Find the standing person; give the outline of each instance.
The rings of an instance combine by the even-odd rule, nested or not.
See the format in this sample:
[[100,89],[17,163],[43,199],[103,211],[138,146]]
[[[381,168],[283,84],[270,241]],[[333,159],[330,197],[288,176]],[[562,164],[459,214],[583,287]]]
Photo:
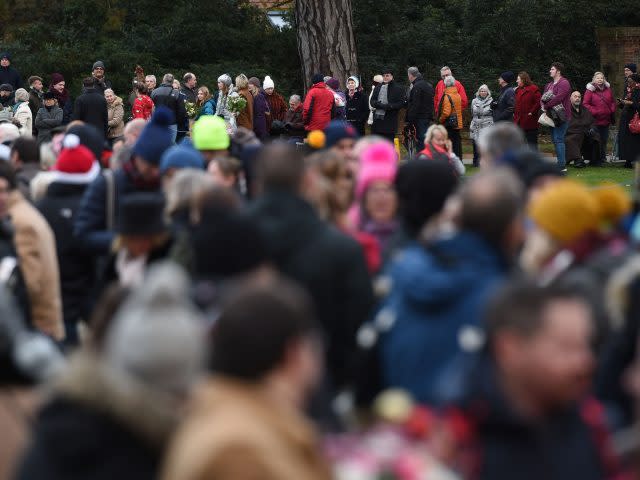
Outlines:
[[537,149],[538,141],[538,122],[540,107],[540,102],[541,94],[538,87],[532,82],[528,73],[523,71],[518,74],[517,81],[517,87],[515,91],[515,99],[514,120],[517,125],[524,131],[527,142],[532,148]]
[[[37,115],[38,111],[43,105],[43,81],[41,77],[37,76],[31,76],[28,80],[30,88],[29,93],[29,107],[32,113],[32,118],[35,119]],[[33,128],[33,135],[36,136],[37,134],[37,130],[34,123]]]
[[566,172],[566,156],[564,139],[568,126],[568,121],[571,110],[571,103],[570,99],[571,91],[571,87],[569,81],[563,76],[564,68],[564,64],[557,62],[553,62],[550,68],[549,74],[552,79],[545,87],[544,92],[541,98],[541,107],[548,115],[553,108],[558,114],[553,116],[559,121],[553,120],[557,124],[551,128],[553,141],[556,153],[558,167],[564,172]]
[[256,76],[249,79],[249,90],[253,96],[254,100],[253,109],[253,130],[257,137],[259,139],[263,142],[267,140],[269,132],[267,128],[268,119],[271,115],[265,93],[261,88],[260,81]]
[[79,120],[85,123],[92,125],[106,137],[108,130],[108,114],[107,103],[104,94],[104,89],[95,85],[95,77],[86,77],[83,81],[84,92],[76,100],[74,105],[73,120]]
[[344,120],[346,119],[346,96],[344,92],[340,90],[340,84],[339,80],[331,77],[325,80],[327,87],[334,93],[335,109],[333,119]]
[[616,103],[610,86],[602,72],[596,72],[593,77],[592,82],[587,84],[583,102],[583,106],[589,110],[595,119],[595,125],[599,134],[601,145],[600,149],[601,153],[599,161],[595,158],[593,163],[605,164],[609,134],[609,126],[615,123],[615,119]]
[[620,158],[625,160],[625,168],[632,168],[634,162],[638,160],[640,156],[640,134],[635,134],[630,131],[629,126],[630,121],[636,113],[640,113],[640,75],[634,73],[627,80],[630,93],[627,98],[623,99],[621,103],[624,107],[621,117],[620,146],[619,150]]
[[66,125],[72,121],[74,103],[66,87],[66,83],[62,74],[58,73],[53,73],[51,76],[51,81],[49,91],[54,95],[58,105],[63,111],[63,116],[62,125]]
[[437,111],[438,115],[438,120],[440,124],[444,125],[452,142],[455,155],[462,159],[462,154],[461,131],[463,127],[462,106],[462,100],[455,85],[455,79],[451,76],[447,76],[444,80],[445,89],[441,98],[439,106]]
[[14,169],[18,189],[26,199],[31,199],[30,186],[34,178],[42,171],[40,163],[40,149],[35,139],[28,137],[19,137],[13,141],[11,148],[10,162]]
[[22,79],[20,74],[15,68],[11,66],[12,58],[9,52],[2,52],[0,55],[0,84],[8,84],[12,86],[14,91],[22,87]]
[[360,83],[358,77],[352,75],[347,81],[346,110],[346,121],[350,123],[353,126],[360,136],[365,136],[365,124],[370,112],[366,94],[360,87]]
[[187,102],[194,103],[197,101],[198,88],[197,87],[197,78],[194,73],[186,72],[183,77],[183,82],[181,86],[181,92],[186,96]]
[[392,69],[388,68],[383,70],[383,84],[375,88],[371,101],[371,106],[375,108],[373,126],[372,124],[371,133],[376,134],[388,139],[393,143],[398,129],[398,115],[400,110],[406,106],[406,97],[404,89],[394,81]]
[[228,96],[231,91],[232,85],[232,81],[231,77],[227,74],[222,74],[218,79],[218,91],[219,89],[216,111],[216,115],[222,117],[228,125],[231,117],[231,114],[227,107],[228,100]]
[[156,88],[157,84],[157,80],[155,76],[156,75],[146,75],[144,80],[144,84],[146,87],[149,94]]
[[132,110],[132,115],[133,119],[139,119],[148,120],[152,115],[155,106],[152,100],[147,93],[146,85],[138,82],[135,87],[136,89],[136,97],[133,103]]
[[263,88],[269,108],[270,114],[267,118],[267,132],[271,133],[273,121],[283,122],[287,111],[287,104],[283,96],[279,93],[275,91],[275,85],[270,76],[266,76],[263,83]]
[[40,144],[51,141],[52,137],[52,130],[57,127],[63,124],[63,118],[64,112],[57,104],[56,98],[54,93],[50,91],[44,94],[43,105],[39,110],[34,121],[34,125],[38,132],[37,140],[39,145]]
[[[637,72],[637,65],[634,63],[627,63],[624,67],[623,91],[621,95],[617,100],[618,107],[622,110],[619,121],[618,135],[616,141],[616,148],[614,151],[619,159],[624,160],[620,155],[619,148],[620,150],[620,140],[624,133],[625,128],[624,126],[628,124],[629,119],[625,117],[626,114],[625,105],[622,100],[630,99],[631,93],[629,79],[631,75]],[[625,166],[630,166],[630,164],[625,164]]]
[[181,100],[179,92],[173,88],[174,76],[168,73],[163,76],[162,84],[152,92],[151,97],[154,102],[156,108],[159,106],[165,106],[172,112],[175,123],[169,127],[175,133],[173,137],[174,144],[177,137],[178,131],[178,126],[182,126],[184,124],[186,117],[186,111],[184,101]]
[[494,124],[492,108],[493,99],[490,91],[487,85],[483,84],[479,88],[471,104],[471,108],[472,120],[470,126],[470,136],[473,146],[473,165],[477,168],[480,164],[480,156],[477,144],[481,130]]
[[332,114],[335,108],[335,102],[333,93],[329,90],[324,82],[324,77],[320,74],[315,74],[312,79],[312,86],[305,97],[303,111],[303,118],[306,132],[317,130],[324,130],[330,122],[332,118]]
[[184,114],[181,121],[177,124],[178,130],[177,129],[176,143],[180,143],[190,130],[189,120],[186,111],[186,106],[187,98],[185,94],[181,91],[181,85],[178,79],[174,79],[172,84],[174,91],[178,96],[178,103],[182,105],[184,110]]
[[290,142],[301,142],[305,136],[305,130],[303,116],[303,108],[302,101],[299,95],[292,95],[289,100],[289,108],[285,115],[284,126],[286,134],[289,138]]
[[515,79],[515,75],[510,70],[502,73],[498,79],[498,84],[501,90],[499,95],[492,105],[494,122],[505,121],[513,121],[514,117],[515,99],[515,90],[511,85]]
[[[446,87],[444,83],[444,79],[448,76],[453,76],[450,67],[445,66],[441,68],[440,73],[441,80],[437,84],[435,89],[434,102],[434,109],[437,113],[441,98],[444,93]],[[455,82],[455,86],[460,96],[462,103],[462,108],[465,109],[468,107],[468,100],[466,92],[463,86],[460,82],[456,80]]]
[[112,89],[112,82],[105,77],[105,67],[104,62],[98,60],[93,64],[92,71],[92,76],[95,80],[95,88],[100,90],[102,94],[107,89]]
[[0,109],[5,109],[9,108],[13,106],[15,102],[14,91],[13,87],[9,84],[0,84]]
[[15,105],[12,107],[14,120],[20,123],[20,135],[31,137],[33,136],[33,116],[29,104],[29,94],[24,88],[19,88],[15,93]]
[[236,77],[236,86],[238,94],[245,98],[247,105],[243,111],[238,114],[236,121],[237,126],[246,128],[252,131],[254,125],[253,121],[254,115],[254,98],[249,89],[249,81],[245,74],[241,74]]
[[420,160],[438,160],[447,162],[457,177],[463,176],[465,172],[465,167],[461,158],[454,153],[452,143],[448,136],[448,130],[442,125],[438,124],[434,124],[429,127],[425,136],[425,149],[420,152],[416,158]]
[[383,83],[383,78],[381,74],[378,74],[373,77],[372,83],[371,90],[368,97],[369,112],[369,116],[367,122],[370,127],[373,123],[373,117],[375,110],[375,108],[371,106],[371,102],[373,95],[374,90],[375,91],[376,87]]
[[424,79],[417,67],[410,67],[408,70],[408,79],[410,83],[406,116],[406,121],[415,127],[417,139],[417,150],[420,151],[424,149],[424,139],[427,129],[433,121],[433,106],[434,90],[432,85]]
[[124,107],[122,98],[117,97],[112,89],[106,89],[104,93],[107,102],[108,116],[108,130],[106,138],[112,144],[123,137],[124,127]]
[[216,109],[216,105],[215,100],[212,96],[209,90],[206,86],[201,86],[199,89],[198,87],[196,104],[200,109],[199,115],[196,119],[203,115],[215,115]]

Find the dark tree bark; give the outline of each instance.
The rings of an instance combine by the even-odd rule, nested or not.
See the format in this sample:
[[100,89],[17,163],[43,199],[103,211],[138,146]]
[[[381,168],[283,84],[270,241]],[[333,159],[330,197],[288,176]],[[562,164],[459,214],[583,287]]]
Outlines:
[[357,56],[353,26],[351,0],[295,0],[295,13],[298,49],[302,67],[303,80],[307,89],[310,85],[312,76],[316,73],[333,76],[344,86],[348,76],[358,74]]

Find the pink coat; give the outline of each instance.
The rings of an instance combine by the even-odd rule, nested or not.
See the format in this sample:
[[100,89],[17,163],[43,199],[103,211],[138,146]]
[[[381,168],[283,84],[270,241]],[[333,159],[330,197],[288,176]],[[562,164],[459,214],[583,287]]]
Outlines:
[[584,95],[583,104],[591,113],[595,120],[595,125],[600,126],[607,126],[611,124],[611,118],[616,109],[616,103],[611,89],[609,83],[605,82],[603,88],[600,88],[591,83],[587,84],[586,90]]

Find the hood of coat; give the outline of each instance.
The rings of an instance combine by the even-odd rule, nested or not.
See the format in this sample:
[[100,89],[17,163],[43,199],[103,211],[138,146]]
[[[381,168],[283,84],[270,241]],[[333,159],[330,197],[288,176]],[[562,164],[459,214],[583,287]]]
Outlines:
[[591,82],[586,85],[587,90],[594,92],[597,90],[604,90],[608,88],[610,88],[610,86],[609,82],[606,82],[606,80],[602,87],[599,87],[597,86]]
[[53,384],[51,394],[53,398],[61,398],[108,417],[146,442],[149,446],[160,447],[164,445],[178,423],[178,404],[165,393],[142,384],[131,377],[108,366],[97,355],[86,352],[77,354],[70,362],[66,371]]

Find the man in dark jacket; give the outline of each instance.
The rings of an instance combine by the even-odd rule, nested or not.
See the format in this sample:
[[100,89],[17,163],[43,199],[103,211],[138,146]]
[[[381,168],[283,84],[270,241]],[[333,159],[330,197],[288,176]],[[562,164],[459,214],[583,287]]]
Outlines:
[[265,235],[270,260],[283,273],[297,281],[308,290],[314,300],[317,316],[326,334],[328,372],[331,380],[335,386],[341,386],[349,381],[349,366],[355,346],[356,331],[369,315],[373,302],[372,290],[363,253],[357,242],[322,222],[310,204],[302,198],[302,192],[309,189],[304,162],[300,154],[293,147],[283,144],[266,147],[259,157],[257,163],[257,180],[263,193],[250,208],[249,213]]
[[95,80],[95,88],[99,89],[103,94],[106,89],[112,89],[112,85],[111,81],[105,78],[105,67],[103,61],[96,61],[93,65],[92,71],[92,75]]
[[11,56],[8,52],[0,53],[0,84],[8,84],[12,86],[14,91],[22,87],[22,79],[19,73],[15,68],[11,67]]
[[94,77],[88,77],[83,80],[84,92],[76,100],[74,105],[73,120],[80,120],[88,124],[92,125],[106,136],[108,127],[108,113],[106,100],[102,91],[96,84]]
[[43,89],[43,81],[41,77],[37,76],[31,76],[28,80],[30,86],[29,95],[29,107],[32,113],[32,118],[34,119],[33,130],[33,135],[37,137],[37,129],[35,125],[35,121],[37,114],[39,110],[43,105],[43,98],[44,94]]
[[7,83],[3,83],[5,84],[0,84],[0,109],[10,107],[15,104],[14,94],[14,90],[12,86]]
[[183,82],[181,87],[181,91],[186,97],[186,101],[191,103],[195,103],[197,99],[197,79],[194,73],[187,72],[183,77]]
[[163,106],[167,107],[172,113],[176,122],[169,127],[174,133],[173,138],[174,144],[177,137],[178,129],[178,125],[182,126],[185,122],[186,117],[186,111],[185,102],[181,99],[180,92],[173,88],[174,76],[168,73],[163,76],[162,84],[152,92],[151,97],[156,107]]
[[590,111],[581,104],[582,98],[580,91],[574,91],[571,95],[571,115],[568,120],[569,123],[565,137],[566,153],[567,163],[574,162],[575,168],[584,168],[586,165],[584,160],[589,160],[591,165],[600,165],[600,138],[596,128],[594,118]]
[[360,136],[365,136],[365,125],[370,112],[367,95],[360,87],[360,82],[357,76],[350,76],[347,82],[346,105],[346,120],[353,126]]
[[499,96],[492,104],[494,122],[505,121],[513,121],[513,117],[515,108],[515,89],[511,86],[516,78],[512,71],[502,72],[498,80],[498,83],[501,89]]
[[36,140],[31,137],[22,136],[13,141],[11,152],[10,162],[14,168],[16,176],[17,187],[26,199],[31,199],[30,184],[34,177],[41,171],[40,162],[40,155],[39,146]]
[[371,132],[386,138],[393,142],[398,129],[398,115],[400,110],[406,106],[406,97],[404,89],[394,81],[392,70],[388,68],[383,71],[383,77],[384,83],[376,87],[371,97],[371,107],[375,109],[373,113],[373,122]]
[[410,83],[406,116],[406,122],[412,124],[416,131],[417,143],[417,151],[422,151],[424,148],[424,140],[428,127],[433,121],[433,113],[434,91],[433,86],[423,78],[417,67],[410,67],[408,70],[408,78]]
[[587,396],[595,363],[591,345],[594,333],[594,315],[588,300],[566,285],[541,287],[530,281],[517,281],[502,291],[490,303],[485,316],[487,334],[485,346],[467,377],[466,390],[458,404],[463,416],[455,415],[457,425],[466,424],[466,440],[460,439],[461,452],[467,461],[462,467],[464,478],[481,480],[534,479],[563,480],[569,478],[588,480],[623,478],[616,458],[611,449],[602,407]]

